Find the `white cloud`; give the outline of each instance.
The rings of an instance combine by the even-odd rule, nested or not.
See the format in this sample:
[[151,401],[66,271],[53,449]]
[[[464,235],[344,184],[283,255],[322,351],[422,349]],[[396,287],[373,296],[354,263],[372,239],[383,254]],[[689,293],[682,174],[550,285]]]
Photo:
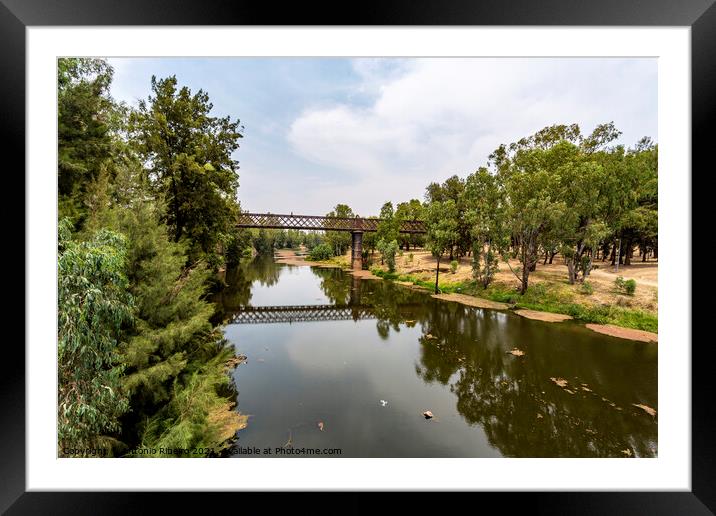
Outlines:
[[349,185],[358,211],[372,210],[386,199],[398,201],[411,197],[422,198],[424,188],[430,181],[441,180],[455,173],[464,175],[485,164],[488,156],[499,144],[512,142],[545,126],[557,123],[578,123],[585,133],[599,123],[613,121],[623,133],[622,142],[632,146],[641,136],[648,135],[656,140],[656,61],[651,59],[452,59],[442,58],[397,61],[355,60],[354,67],[361,80],[355,90],[374,94],[374,102],[366,106],[344,104],[306,109],[291,125],[287,138],[295,153],[306,159],[335,169],[338,186],[319,187],[316,195],[326,197]]

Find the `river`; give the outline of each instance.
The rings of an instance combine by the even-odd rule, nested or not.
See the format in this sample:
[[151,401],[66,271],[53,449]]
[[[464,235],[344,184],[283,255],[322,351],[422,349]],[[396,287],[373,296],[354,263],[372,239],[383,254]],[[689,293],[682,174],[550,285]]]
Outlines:
[[[432,298],[430,294],[381,280],[359,279],[340,269],[278,264],[270,257],[258,258],[226,273],[227,288],[216,297],[221,315],[226,319],[225,336],[248,359],[233,371],[238,394],[237,410],[250,416],[247,428],[240,431],[231,455],[236,458],[277,456],[406,457],[650,457],[657,456],[658,419],[635,405],[657,408],[657,345],[596,334],[577,322],[550,323],[526,319],[506,311],[481,309]],[[524,352],[523,357],[507,353],[515,348]],[[428,410],[434,416],[428,419],[422,414]],[[553,379],[568,381],[559,386]]]

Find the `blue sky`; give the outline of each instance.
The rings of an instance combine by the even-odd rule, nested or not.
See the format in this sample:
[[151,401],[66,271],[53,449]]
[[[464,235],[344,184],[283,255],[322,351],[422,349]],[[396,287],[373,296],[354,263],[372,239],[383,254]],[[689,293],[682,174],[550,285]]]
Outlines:
[[180,85],[208,92],[216,115],[240,119],[246,130],[234,158],[240,162],[238,198],[245,210],[324,214],[338,202],[347,203],[360,215],[377,214],[383,202],[422,199],[426,184],[457,174],[463,177],[486,163],[488,155],[501,143],[509,143],[554,123],[578,123],[585,133],[599,123],[613,121],[623,133],[620,142],[630,147],[644,135],[657,140],[657,60],[650,58],[423,58],[411,59],[361,58],[111,58],[115,71],[112,96],[133,105],[150,94],[150,77],[176,75]]

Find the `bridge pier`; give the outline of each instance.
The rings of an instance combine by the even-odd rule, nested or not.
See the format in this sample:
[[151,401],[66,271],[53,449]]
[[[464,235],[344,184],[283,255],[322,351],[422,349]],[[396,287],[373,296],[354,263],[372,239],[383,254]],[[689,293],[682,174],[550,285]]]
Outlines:
[[351,259],[351,265],[352,269],[357,270],[362,270],[362,239],[363,231],[351,231],[352,238]]

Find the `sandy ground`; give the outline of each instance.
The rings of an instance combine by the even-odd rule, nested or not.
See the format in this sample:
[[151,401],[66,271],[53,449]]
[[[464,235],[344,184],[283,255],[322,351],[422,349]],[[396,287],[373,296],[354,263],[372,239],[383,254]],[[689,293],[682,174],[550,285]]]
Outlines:
[[[280,263],[292,265],[301,265],[314,266],[328,268],[333,268],[342,267],[338,264],[331,264],[320,262],[314,262],[307,259],[303,256],[296,255],[295,251],[290,249],[281,249],[274,252],[274,258],[277,263]],[[301,247],[301,251],[305,252],[305,248]]]
[[509,309],[509,304],[497,302],[490,300],[467,295],[454,293],[455,294],[435,294],[431,296],[440,300],[454,301],[466,305],[480,308],[484,308],[501,310],[505,310]]
[[[642,263],[637,256],[631,266],[620,266],[617,274],[608,262],[596,262],[597,269],[593,270],[588,279],[594,291],[591,295],[581,293],[581,285],[569,285],[567,279],[567,268],[560,257],[556,256],[552,264],[542,265],[541,260],[537,265],[536,271],[530,274],[530,285],[545,281],[564,285],[565,289],[573,291],[573,295],[581,297],[580,301],[595,304],[614,304],[656,312],[658,305],[657,294],[658,280],[658,262],[652,261]],[[410,274],[429,281],[434,279],[436,260],[429,252],[422,250],[412,250],[396,257],[397,272],[401,274]],[[458,270],[454,273],[449,272],[449,260],[442,258],[440,265],[441,282],[450,283],[472,280],[471,257],[464,257],[459,260]],[[519,288],[519,281],[505,262],[501,262],[494,283],[515,288]],[[614,281],[618,275],[626,279],[634,279],[637,284],[636,292],[632,297],[615,292]],[[373,259],[374,264],[380,265],[380,255],[376,252]],[[520,263],[516,260],[510,260],[510,265],[516,269]],[[412,262],[408,256],[413,255]]]
[[612,336],[645,342],[658,342],[658,334],[646,331],[638,330],[611,325],[589,324],[585,324],[586,327],[596,332]]
[[561,321],[572,319],[572,317],[568,315],[538,311],[525,309],[520,309],[513,312],[521,316],[529,319],[538,320],[546,322],[563,322]]

